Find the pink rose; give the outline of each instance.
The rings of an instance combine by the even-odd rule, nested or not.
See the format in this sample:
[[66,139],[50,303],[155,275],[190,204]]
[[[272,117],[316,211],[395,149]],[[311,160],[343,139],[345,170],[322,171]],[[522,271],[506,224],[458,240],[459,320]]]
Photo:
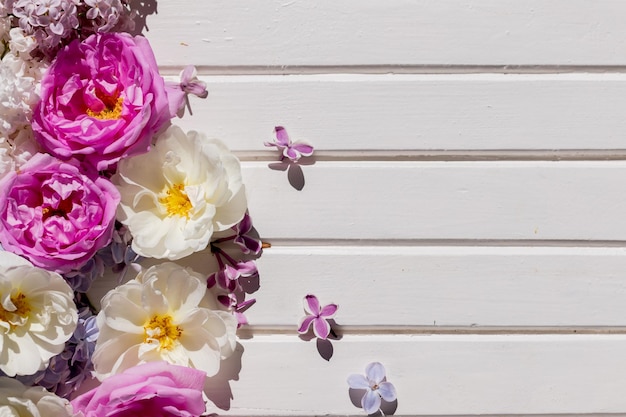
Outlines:
[[107,179],[100,177],[91,178],[81,172],[75,163],[66,163],[46,154],[36,154],[16,172],[11,172],[0,181],[0,243],[4,249],[24,257],[37,266],[60,273],[64,273],[81,266],[91,258],[97,250],[107,245],[111,240],[117,206],[120,200],[119,192]]
[[202,393],[205,380],[205,373],[195,369],[169,364],[165,362],[150,362],[126,370],[122,373],[114,375],[104,380],[100,386],[74,399],[71,403],[75,412],[82,412],[85,417],[175,416],[187,417],[198,416],[205,412],[205,406]]
[[149,148],[152,136],[171,119],[170,106],[163,78],[159,75],[156,62],[148,40],[140,36],[134,37],[121,33],[105,33],[92,35],[82,42],[74,41],[60,52],[41,81],[41,100],[34,111],[32,125],[36,137],[44,149],[63,160],[73,157],[92,165],[99,170],[105,170],[123,157],[146,152]]

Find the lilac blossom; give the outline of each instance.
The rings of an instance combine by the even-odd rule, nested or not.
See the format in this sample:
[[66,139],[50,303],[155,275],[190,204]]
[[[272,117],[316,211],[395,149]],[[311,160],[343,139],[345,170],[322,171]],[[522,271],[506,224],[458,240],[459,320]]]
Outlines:
[[247,211],[242,220],[238,224],[232,227],[237,233],[234,239],[234,243],[240,247],[245,254],[253,253],[257,256],[261,250],[262,246],[261,241],[252,236],[253,227],[251,219]]
[[239,302],[237,297],[234,293],[230,293],[226,295],[219,295],[217,298],[220,303],[224,306],[228,308],[235,316],[238,322],[238,328],[244,325],[248,325],[248,320],[243,313],[256,302],[256,299],[252,299],[246,300]]
[[314,334],[319,338],[324,340],[327,339],[331,332],[331,327],[328,321],[334,317],[338,308],[337,304],[329,304],[323,307],[319,303],[318,299],[315,295],[309,294],[304,297],[304,308],[307,313],[307,315],[300,320],[299,326],[297,331],[301,334],[307,333],[312,324]]
[[231,291],[231,292],[236,290],[238,286],[238,282],[239,278],[247,278],[256,275],[258,272],[256,265],[254,261],[240,261],[231,266],[227,264],[221,266],[220,270],[212,274],[208,278],[208,286],[212,287],[215,283],[222,288]]
[[180,74],[180,82],[166,82],[166,86],[168,90],[168,95],[171,99],[173,108],[171,110],[172,114],[177,114],[178,117],[183,117],[185,108],[185,106],[188,107],[191,115],[191,107],[189,102],[188,95],[191,94],[203,99],[209,95],[206,87],[206,83],[197,78],[197,71],[194,65],[187,65]]
[[138,14],[137,10],[132,9],[128,1],[124,0],[84,0],[79,6],[80,30],[81,28],[80,38],[84,39],[90,35],[95,33],[114,32],[132,32],[135,28],[135,24],[134,19]]
[[276,126],[275,129],[276,139],[272,142],[264,142],[265,146],[269,147],[274,146],[282,152],[281,161],[288,157],[293,162],[297,162],[302,157],[307,157],[312,155],[314,151],[314,147],[304,142],[292,142],[285,128],[281,126]]
[[365,391],[361,401],[362,408],[368,415],[376,412],[380,409],[381,403],[381,399],[387,402],[395,401],[397,396],[395,386],[386,380],[386,375],[384,366],[378,362],[374,362],[367,365],[366,370],[366,375],[354,374],[350,375],[347,380],[350,388]]
[[93,281],[103,276],[106,268],[111,268],[112,272],[120,275],[118,281],[122,282],[128,269],[138,272],[140,268],[139,264],[137,263],[140,258],[131,248],[130,244],[132,240],[130,233],[126,227],[118,223],[115,230],[114,230],[111,243],[97,252],[87,263],[77,270],[73,270],[62,275],[66,281],[72,288],[75,291],[83,293],[88,291]]
[[[261,250],[261,242],[251,235],[254,229],[249,215],[246,211],[243,219],[231,229],[236,233],[223,237],[219,237],[210,243],[211,251],[216,258],[219,267],[218,271],[209,275],[207,279],[207,287],[212,288],[216,286],[222,289],[223,293],[217,296],[218,301],[232,313],[238,321],[238,327],[249,323],[243,313],[255,303],[254,299],[245,300],[246,294],[255,291],[248,284],[254,283],[254,278],[258,278],[258,271],[255,261],[251,259],[252,255],[258,255]],[[221,247],[226,246],[229,252]],[[242,279],[246,280],[242,286]]]
[[25,35],[33,36],[37,43],[39,49],[47,58],[52,58],[63,45],[63,41],[72,38],[79,26],[78,14],[77,7],[78,1],[74,0],[17,0],[11,3],[12,14],[17,20],[17,25],[24,31]]

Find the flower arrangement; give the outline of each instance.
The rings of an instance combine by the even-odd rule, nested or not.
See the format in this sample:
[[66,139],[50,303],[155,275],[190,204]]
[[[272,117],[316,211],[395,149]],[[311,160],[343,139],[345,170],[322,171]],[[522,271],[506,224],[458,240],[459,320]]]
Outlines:
[[[222,142],[195,131],[185,132],[172,121],[190,107],[189,94],[205,99],[209,93],[191,65],[182,70],[179,83],[162,78],[149,42],[136,31],[135,21],[141,14],[130,0],[3,0],[0,9],[0,414],[23,416],[82,416],[87,417],[143,415],[201,416],[214,412],[208,402],[206,379],[217,375],[223,362],[236,351],[236,329],[248,323],[244,312],[256,302],[247,296],[258,288],[256,261],[263,249],[249,214],[239,161]],[[349,376],[350,389],[362,394],[361,407],[369,414],[380,411],[381,403],[395,401],[396,393],[379,362],[367,366],[365,375]],[[295,331],[303,337],[311,333],[320,340],[338,339],[333,327],[337,304],[322,305],[314,294],[304,296],[305,314]],[[280,152],[280,163],[292,170],[313,153],[313,145],[291,139],[283,126],[275,126],[276,139],[264,143]],[[108,291],[101,298],[92,289],[95,282]],[[87,390],[83,383],[98,380],[95,388]]]
[[[179,82],[166,81],[161,75],[148,40],[136,33],[135,18],[141,14],[129,0],[6,0],[0,3],[0,246],[0,403],[19,416],[43,415],[66,416],[164,415],[197,416],[210,412],[203,391],[206,378],[217,374],[223,361],[235,352],[237,328],[248,323],[243,312],[255,303],[245,282],[258,278],[255,260],[263,250],[249,215],[239,161],[220,140],[208,138],[201,132],[185,132],[172,121],[189,106],[189,95],[207,98],[206,84],[197,79],[194,67],[184,68]],[[89,292],[95,281],[112,284],[102,300]],[[202,264],[203,274],[176,262],[195,256]],[[95,376],[98,387],[84,393],[83,383]]]

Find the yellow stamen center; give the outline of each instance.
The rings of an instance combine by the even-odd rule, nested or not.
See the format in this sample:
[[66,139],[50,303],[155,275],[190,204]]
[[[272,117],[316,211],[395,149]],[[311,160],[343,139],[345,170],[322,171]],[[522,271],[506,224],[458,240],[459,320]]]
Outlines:
[[27,317],[31,310],[31,308],[26,297],[23,293],[19,292],[15,295],[10,297],[11,301],[15,307],[15,310],[7,310],[0,304],[0,321],[8,322],[12,328],[17,324],[21,322]]
[[171,350],[174,346],[174,342],[182,335],[182,329],[172,323],[172,317],[168,315],[156,315],[144,324],[144,343],[147,343],[153,340],[159,341],[159,350]]
[[192,205],[188,197],[184,191],[184,184],[175,184],[165,191],[165,195],[158,200],[166,208],[168,216],[174,216],[189,217],[189,213],[192,209]]
[[88,108],[86,112],[88,116],[98,119],[103,120],[115,120],[121,118],[123,99],[122,97],[118,97],[117,99],[113,100],[103,100],[105,107],[104,109],[98,112],[89,109]]

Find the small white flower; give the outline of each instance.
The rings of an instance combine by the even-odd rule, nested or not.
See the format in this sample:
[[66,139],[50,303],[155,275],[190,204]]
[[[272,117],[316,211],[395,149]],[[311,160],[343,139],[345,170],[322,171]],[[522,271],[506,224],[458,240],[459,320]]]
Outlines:
[[195,368],[203,371],[210,377],[219,371],[221,360],[231,355],[235,349],[237,321],[233,315],[221,309],[214,294],[207,287],[207,278],[189,269],[168,262],[148,268],[134,279],[108,292],[101,301],[102,309],[96,318],[100,332],[92,360],[94,364],[96,377],[101,380],[138,364],[154,361],[166,361],[173,364]]
[[247,205],[239,161],[220,140],[206,138],[203,134],[192,131],[186,134],[178,127],[172,126],[161,135],[148,153],[119,161],[118,173],[112,180],[121,192],[121,201],[118,211],[118,220],[129,228],[133,237],[132,248],[138,254],[147,257],[176,260],[206,248],[214,232],[226,230],[240,221],[246,212]]
[[77,325],[77,310],[73,300],[73,291],[60,275],[33,266],[23,258],[8,252],[0,252],[0,368],[7,376],[30,375],[45,368],[52,357],[62,352],[66,342],[72,335]]
[[9,32],[10,40],[9,45],[10,49],[14,54],[18,54],[22,57],[26,58],[30,58],[30,54],[37,46],[37,42],[33,36],[25,36],[23,30],[20,28],[12,28]]
[[40,99],[39,94],[39,84],[46,67],[43,63],[34,60],[26,61],[12,53],[7,53],[0,61],[0,136],[11,138],[15,132],[29,125],[32,115],[32,109]]
[[72,408],[68,400],[59,397],[47,391],[42,387],[27,387],[18,381],[7,377],[0,377],[0,415],[8,417],[69,417],[74,415]]

